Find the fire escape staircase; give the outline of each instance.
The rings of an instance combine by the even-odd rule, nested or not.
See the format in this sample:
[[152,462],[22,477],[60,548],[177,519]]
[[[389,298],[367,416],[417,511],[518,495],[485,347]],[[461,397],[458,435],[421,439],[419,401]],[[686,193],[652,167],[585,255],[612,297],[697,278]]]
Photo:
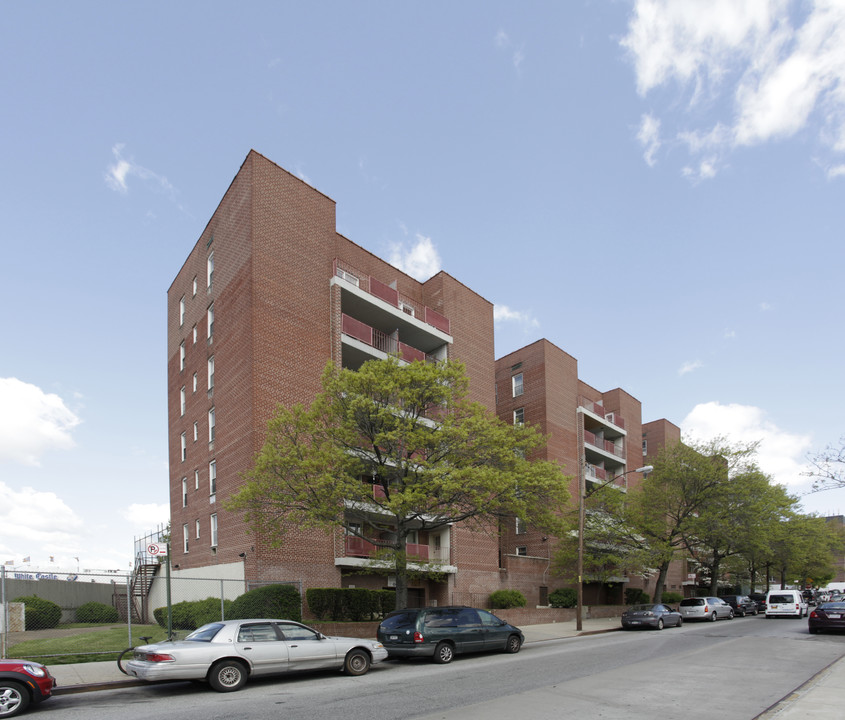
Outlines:
[[149,622],[148,610],[149,592],[156,574],[161,566],[158,562],[153,563],[145,562],[146,558],[138,556],[131,584],[131,604],[134,621],[143,622]]

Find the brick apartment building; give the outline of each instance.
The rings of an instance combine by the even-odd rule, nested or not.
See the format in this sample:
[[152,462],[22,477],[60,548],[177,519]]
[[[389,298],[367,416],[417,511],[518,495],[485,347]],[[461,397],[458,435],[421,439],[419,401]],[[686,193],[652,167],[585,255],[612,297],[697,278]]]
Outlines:
[[[278,404],[309,403],[321,389],[320,379],[327,360],[353,370],[366,360],[397,352],[403,359],[458,359],[466,365],[472,399],[494,410],[493,306],[443,271],[422,284],[336,232],[335,202],[259,154],[251,150],[168,291],[168,395],[172,568],[177,575],[265,581],[302,580],[303,588],[332,586],[385,587],[390,578],[361,572],[370,550],[342,534],[298,529],[277,549],[246,526],[240,513],[227,512],[222,505],[242,484],[242,476],[263,444],[267,423]],[[417,538],[417,554],[439,559],[447,580],[421,580],[408,591],[411,602],[468,602],[500,587],[498,541],[493,537],[454,526],[435,536]]]
[[[641,402],[620,388],[602,392],[579,379],[577,360],[547,340],[542,339],[496,360],[496,385],[497,415],[505,422],[525,422],[538,426],[549,441],[537,458],[558,462],[571,478],[570,493],[573,499],[573,512],[577,512],[580,471],[587,489],[609,483],[618,485],[623,492],[639,483],[642,476],[634,470],[647,464],[664,445],[680,441],[680,428],[665,420],[642,424]],[[563,585],[550,574],[555,541],[515,518],[503,531],[501,541],[503,582],[509,587],[521,590],[531,604],[546,604],[547,592]],[[641,587],[653,593],[653,578],[619,576],[612,585],[584,580],[584,602],[588,604],[622,602],[624,587]],[[681,593],[688,580],[684,561],[673,562],[665,589]]]

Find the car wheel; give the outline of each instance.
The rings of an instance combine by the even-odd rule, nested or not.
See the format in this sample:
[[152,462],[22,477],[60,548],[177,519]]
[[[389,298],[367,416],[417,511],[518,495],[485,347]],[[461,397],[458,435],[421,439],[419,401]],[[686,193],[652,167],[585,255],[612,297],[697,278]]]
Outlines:
[[441,642],[436,646],[433,658],[434,662],[438,664],[448,664],[453,660],[454,654],[454,648],[449,642]]
[[715,622],[717,619],[717,615],[715,611],[710,615],[709,619],[711,622]]
[[731,609],[728,615],[728,619],[730,620],[734,618],[734,613],[733,609]]
[[505,646],[505,652],[510,654],[514,654],[520,651],[522,642],[518,634],[509,636]]
[[345,673],[354,676],[364,675],[369,670],[370,664],[370,657],[364,650],[358,649],[352,649],[346,656],[344,664],[344,669]]
[[656,629],[661,631],[664,627],[664,622],[662,618],[658,618],[656,625]]
[[212,666],[208,676],[208,681],[212,688],[219,692],[230,692],[239,690],[244,686],[247,680],[247,669],[243,663],[235,660],[224,660],[216,663]]
[[27,690],[21,685],[15,682],[3,680],[0,683],[0,717],[5,718],[14,716],[25,711],[31,701]]
[[739,616],[740,617],[745,617],[746,613],[745,608],[738,610],[737,613]]

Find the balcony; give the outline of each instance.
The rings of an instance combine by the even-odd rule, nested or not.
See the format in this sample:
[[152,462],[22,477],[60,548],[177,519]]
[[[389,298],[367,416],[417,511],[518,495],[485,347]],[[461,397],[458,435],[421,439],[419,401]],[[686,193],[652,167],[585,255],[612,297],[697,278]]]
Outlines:
[[416,360],[422,362],[435,361],[437,357],[428,355],[422,351],[396,339],[378,329],[364,323],[346,314],[342,314],[342,333],[367,345],[377,351],[386,355],[396,355],[401,359],[409,363]]
[[606,440],[587,430],[584,430],[584,442],[604,452],[624,460],[625,456],[624,447],[612,441]]
[[[378,551],[378,546],[363,539],[353,536],[346,536],[346,555],[353,557],[370,557]],[[431,555],[437,554],[436,549],[424,544],[407,543],[406,548],[407,557],[424,562],[428,562],[435,559]]]
[[625,421],[617,412],[606,411],[604,407],[600,404],[581,396],[578,400],[579,407],[583,408],[608,423],[622,430],[625,430]]

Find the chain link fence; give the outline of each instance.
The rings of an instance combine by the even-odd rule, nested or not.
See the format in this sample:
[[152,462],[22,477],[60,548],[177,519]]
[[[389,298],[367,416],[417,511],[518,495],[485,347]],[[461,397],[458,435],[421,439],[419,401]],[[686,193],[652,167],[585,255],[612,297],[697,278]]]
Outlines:
[[[169,627],[176,637],[182,637],[200,624],[225,619],[229,604],[254,586],[242,579],[174,576],[168,578],[165,564],[156,558],[144,557],[132,574],[110,573],[46,573],[8,570],[0,565],[0,657],[21,657],[51,664],[97,661],[115,659],[119,652],[148,638],[153,642],[167,639]],[[259,583],[295,585],[301,605],[302,589],[299,580]]]

